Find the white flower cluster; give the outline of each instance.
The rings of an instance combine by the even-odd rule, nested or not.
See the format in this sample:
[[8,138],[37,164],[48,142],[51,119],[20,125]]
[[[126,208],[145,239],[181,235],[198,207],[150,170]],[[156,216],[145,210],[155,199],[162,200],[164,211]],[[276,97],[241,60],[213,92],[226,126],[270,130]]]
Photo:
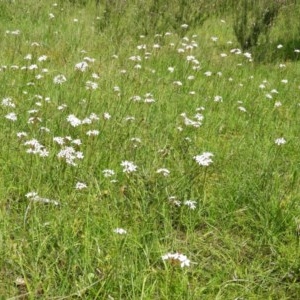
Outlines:
[[54,84],[56,84],[61,85],[67,81],[66,77],[64,75],[60,74],[60,75],[55,76],[53,80]]
[[5,97],[7,98],[3,98],[1,104],[2,106],[6,107],[10,107],[15,108],[16,106],[12,99],[9,97]]
[[[190,209],[192,210],[196,209],[196,204],[197,202],[193,200],[185,200],[183,203],[186,206]],[[182,204],[182,202],[179,200],[178,200],[176,196],[170,196],[169,199],[170,203],[171,203],[175,206],[180,207]]]
[[188,118],[186,113],[182,113],[181,116],[184,120],[184,124],[187,126],[191,126],[197,128],[199,128],[202,124],[202,120],[203,122],[204,117],[201,113],[197,113],[194,117],[195,120],[193,120],[189,118]]
[[73,114],[72,114],[67,117],[67,121],[69,122],[72,127],[76,127],[80,125],[86,124],[90,124],[94,121],[95,121],[99,120],[99,118],[95,113],[91,113],[90,116],[87,117],[82,120],[77,117]]
[[168,253],[162,256],[162,259],[165,260],[170,260],[178,264],[183,268],[184,267],[189,267],[190,265],[190,261],[187,257],[186,255],[181,254],[177,252],[175,253]]
[[147,93],[143,96],[145,97],[142,97],[138,95],[133,96],[129,99],[132,100],[134,102],[139,102],[143,100],[144,103],[154,103],[155,101],[155,100],[152,93]]
[[39,202],[47,204],[52,204],[56,206],[58,206],[60,203],[58,201],[49,199],[47,198],[40,197],[37,193],[38,192],[30,192],[26,194],[25,197],[32,201],[37,202]]
[[211,157],[215,156],[211,153],[209,152],[205,152],[200,155],[197,155],[193,157],[197,163],[201,166],[208,166],[213,162],[211,158]]
[[49,152],[46,148],[46,147],[39,143],[39,141],[35,139],[33,139],[25,142],[24,145],[28,147],[28,148],[26,151],[27,153],[32,154],[36,154],[40,156],[41,157],[45,157],[49,156]]
[[156,172],[156,173],[161,174],[166,177],[169,176],[170,172],[168,169],[164,168],[159,168]]
[[113,230],[115,234],[116,233],[122,235],[128,234],[127,233],[127,231],[125,229],[121,228],[117,228]]
[[137,166],[134,163],[130,161],[123,161],[122,160],[121,165],[123,168],[123,172],[126,173],[131,173],[136,171],[137,170]]
[[57,155],[58,158],[62,158],[65,159],[66,163],[71,165],[73,166],[77,166],[77,164],[75,162],[75,160],[82,159],[84,158],[84,156],[82,152],[78,151],[76,151],[73,147],[67,146],[61,149]]
[[275,144],[279,146],[286,144],[286,142],[285,138],[281,137],[282,138],[278,138],[275,140]]

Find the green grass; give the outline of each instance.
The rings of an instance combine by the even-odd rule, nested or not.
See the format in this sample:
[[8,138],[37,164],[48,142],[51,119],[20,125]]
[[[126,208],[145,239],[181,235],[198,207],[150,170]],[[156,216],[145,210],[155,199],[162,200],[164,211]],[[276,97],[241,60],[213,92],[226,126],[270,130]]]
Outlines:
[[[242,54],[231,53],[231,49],[239,47],[234,37],[231,16],[210,17],[201,27],[188,28],[184,34],[180,26],[143,37],[133,34],[135,27],[124,27],[118,33],[113,19],[106,28],[100,28],[101,12],[94,4],[74,5],[64,0],[56,6],[44,1],[30,3],[0,2],[1,51],[0,56],[0,119],[0,206],[0,299],[293,299],[300,298],[299,228],[300,224],[299,152],[300,66],[296,59],[284,61],[278,55],[273,62],[259,63],[254,54],[252,62]],[[83,153],[84,159],[75,159],[76,167],[56,156],[62,148],[53,137],[64,137],[65,145]],[[37,139],[49,152],[47,158],[25,152],[31,148],[23,143]],[[190,266],[181,268],[176,260],[163,260],[162,256],[169,252],[185,254],[190,261]],[[66,120],[72,113],[82,121],[93,113],[100,119],[74,127]],[[204,152],[213,152],[213,163],[205,167],[197,164],[194,157]],[[201,127],[186,126],[183,115],[194,121],[196,113],[204,114]],[[42,198],[58,201],[59,205],[32,200],[25,195],[34,191]],[[75,65],[86,58],[93,58],[85,72],[75,71]],[[126,160],[138,166],[136,172],[124,173],[121,163]],[[61,73],[68,79],[61,85],[54,84],[53,78]],[[96,90],[86,90],[87,80],[99,84]],[[1,101],[9,96],[16,107],[6,107]],[[274,44],[278,39],[279,27],[274,27],[271,37]],[[156,172],[162,167],[171,171],[168,177]],[[183,203],[187,200],[197,201],[193,210]],[[13,111],[17,115],[17,121],[8,120],[6,116]],[[113,177],[104,177],[104,169],[114,170]],[[88,130],[99,130],[99,136],[87,136]],[[128,233],[123,235],[113,232],[117,228],[124,228]],[[77,181],[88,186],[81,190],[75,188]],[[286,144],[277,145],[274,140],[284,137]],[[199,64],[186,60],[192,54]],[[23,69],[35,64],[39,67],[35,70]],[[130,60],[131,56],[141,56],[141,61]],[[82,140],[80,146],[70,142],[76,139]],[[192,49],[185,48],[193,42],[198,45]],[[141,96],[141,101],[132,101],[133,96]],[[16,137],[19,132],[26,132],[28,136]],[[19,29],[21,34],[4,33]],[[48,56],[46,61],[37,60],[43,55]],[[215,102],[215,96],[221,96],[223,101]],[[33,55],[31,61],[23,58],[29,54]],[[146,45],[146,49],[137,49],[138,45]],[[178,207],[172,196],[182,203]],[[136,24],[136,33],[143,29]],[[111,119],[103,117],[109,112]],[[150,98],[156,102],[145,103]],[[119,24],[127,24],[122,18]],[[94,72],[100,78],[92,78]],[[204,75],[211,70],[212,76]]]

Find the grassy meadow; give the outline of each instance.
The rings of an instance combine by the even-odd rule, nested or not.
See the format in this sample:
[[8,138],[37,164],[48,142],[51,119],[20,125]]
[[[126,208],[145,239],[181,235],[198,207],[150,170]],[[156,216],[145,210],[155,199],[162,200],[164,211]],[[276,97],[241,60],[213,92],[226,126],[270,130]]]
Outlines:
[[191,300],[208,299],[300,299],[300,153],[300,46],[297,42],[297,24],[286,22],[283,12],[270,32],[267,45],[262,43],[251,52],[241,51],[234,35],[230,11],[219,12],[192,26],[185,23],[156,28],[146,16],[134,20],[136,5],[124,2],[130,9],[120,8],[119,15],[104,19],[103,6],[88,1],[83,5],[69,1],[0,1],[0,163],[0,299],[127,299]]

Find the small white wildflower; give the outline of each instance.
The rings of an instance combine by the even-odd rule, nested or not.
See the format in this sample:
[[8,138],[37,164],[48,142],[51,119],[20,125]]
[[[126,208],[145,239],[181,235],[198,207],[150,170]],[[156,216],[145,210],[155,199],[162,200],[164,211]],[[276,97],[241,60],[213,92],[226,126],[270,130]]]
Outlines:
[[278,46],[277,44],[277,49],[280,49],[284,47],[282,46],[284,45],[280,44]]
[[184,205],[188,206],[191,210],[197,209],[196,208],[196,201],[190,200],[186,200],[185,202],[184,200]]
[[28,134],[25,132],[18,132],[17,135],[18,138],[26,137]]
[[33,64],[29,66],[28,69],[29,70],[34,70],[38,69],[38,66],[35,64]]
[[155,101],[155,99],[151,96],[149,96],[144,99],[144,103],[154,103]]
[[211,157],[215,156],[210,152],[205,152],[200,155],[197,155],[193,157],[197,163],[201,166],[208,166],[213,162],[211,158]]
[[96,59],[88,57],[84,57],[84,60],[91,63],[94,63]]
[[288,83],[288,80],[286,79],[284,79],[280,81],[283,83],[286,84]]
[[282,104],[280,101],[276,101],[274,105],[275,107],[279,107],[283,105]]
[[72,125],[70,126],[76,127],[82,124],[82,123],[83,122],[74,115],[72,114],[67,117],[67,121]]
[[166,177],[170,175],[170,171],[168,169],[164,168],[159,168],[156,172],[156,173],[161,174]]
[[36,154],[40,156],[41,157],[45,157],[49,155],[49,153],[47,149],[41,144],[40,144],[38,140],[34,139],[24,142],[26,143],[23,144],[29,148],[26,151],[27,153],[32,154]]
[[219,38],[214,36],[210,38],[212,39],[211,40],[214,42],[216,42],[218,39]]
[[48,57],[45,55],[43,55],[39,57],[38,60],[39,62],[46,61]]
[[86,135],[91,136],[95,136],[99,135],[99,130],[90,130],[86,132]]
[[96,90],[98,87],[98,83],[90,81],[87,81],[86,84],[86,89],[89,90]]
[[238,109],[243,112],[246,112],[247,111],[245,107],[241,106],[239,106]]
[[82,144],[81,140],[79,139],[75,139],[70,142],[73,144],[78,145],[78,146]]
[[252,54],[248,52],[245,52],[244,55],[246,58],[251,59],[252,58]]
[[182,23],[181,28],[186,29],[190,26],[187,24],[183,24]]
[[32,54],[28,54],[23,58],[26,60],[32,60]]
[[168,67],[168,71],[171,73],[173,73],[175,69],[174,67]]
[[66,104],[65,104],[63,104],[57,107],[58,110],[63,110],[68,107],[67,106]]
[[273,99],[273,96],[269,93],[267,93],[266,96],[266,98],[271,99]]
[[134,121],[135,119],[135,117],[131,116],[127,116],[126,118],[125,116],[125,121]]
[[14,122],[15,121],[17,121],[17,117],[16,113],[12,112],[8,114],[5,116],[5,118]]
[[58,201],[49,199],[47,198],[40,197],[37,192],[30,192],[26,194],[25,197],[32,201],[37,202],[39,202],[47,204],[52,204],[56,206],[58,206],[60,203]]
[[141,96],[136,95],[130,98],[130,99],[135,102],[138,102],[142,100]]
[[186,255],[181,254],[177,252],[178,253],[168,253],[162,256],[162,260],[169,260],[173,263],[178,263],[182,268],[185,267],[189,267],[190,265],[190,261],[187,257]]
[[102,172],[105,178],[106,177],[111,177],[116,174],[115,173],[113,170],[109,169],[106,169],[102,171]]
[[123,235],[127,234],[127,231],[125,229],[121,228],[117,228],[113,230],[113,232],[118,234]]
[[131,60],[134,61],[141,61],[141,57],[139,56],[132,56],[128,58]]
[[122,160],[121,165],[123,168],[123,172],[126,173],[131,173],[136,171],[137,170],[137,166],[134,163],[130,161],[123,161]]
[[100,77],[97,73],[92,73],[92,78],[97,79],[101,78]]
[[53,137],[53,141],[60,145],[64,145],[65,143],[65,139],[62,137]]
[[82,62],[80,62],[75,65],[75,69],[79,71],[84,72],[87,70],[88,66],[88,64],[84,61]]
[[81,182],[77,182],[75,186],[75,189],[81,190],[87,188],[87,185],[85,183]]
[[174,81],[173,84],[178,86],[182,86],[183,85],[181,81]]
[[65,82],[66,82],[67,79],[66,78],[64,75],[60,74],[60,75],[55,76],[53,80],[54,83],[57,84],[61,85],[62,84]]
[[6,97],[8,98],[3,98],[1,104],[2,106],[6,107],[10,107],[15,108],[16,106],[15,104],[10,97]]
[[214,102],[223,102],[223,97],[218,95],[214,97]]
[[107,120],[111,119],[111,115],[107,112],[106,111],[103,115],[103,117],[106,121]]
[[186,58],[187,61],[192,61],[196,58],[192,55],[188,55]]
[[210,77],[212,74],[212,72],[210,71],[206,71],[204,74],[205,76]]
[[181,205],[181,202],[178,200],[177,200],[176,196],[170,196],[168,199],[171,203],[178,207],[182,206]]
[[64,158],[67,164],[69,164],[73,166],[77,166],[77,164],[75,162],[76,159],[83,159],[84,157],[82,152],[78,151],[77,151],[72,147],[65,147],[60,150],[60,151],[57,155],[58,158]]
[[91,119],[87,117],[88,118],[84,118],[82,121],[82,124],[91,124],[92,122],[92,120]]
[[279,146],[282,145],[286,144],[286,142],[285,138],[281,137],[282,138],[278,138],[275,140],[275,144]]
[[50,130],[50,129],[46,127],[43,127],[43,126],[39,129],[42,131],[48,132],[49,134]]

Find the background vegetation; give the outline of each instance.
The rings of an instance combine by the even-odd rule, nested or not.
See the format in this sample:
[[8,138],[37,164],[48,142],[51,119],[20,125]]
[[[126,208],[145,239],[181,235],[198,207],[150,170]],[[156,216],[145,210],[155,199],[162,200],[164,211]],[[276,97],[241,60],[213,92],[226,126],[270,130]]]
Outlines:
[[[0,1],[0,79],[0,142],[0,296],[4,299],[261,299],[298,299],[300,295],[299,236],[300,217],[299,152],[300,67],[299,62],[299,4],[287,1],[280,6],[270,24],[263,23],[255,43],[245,45],[241,34],[250,37],[253,31],[253,20],[259,17],[267,2],[259,2],[250,9],[240,11],[244,18],[236,14],[236,1],[134,1],[73,1],[51,3],[44,1]],[[207,166],[197,163],[195,157],[207,152],[213,155]],[[163,259],[166,255],[175,253],[187,256],[183,268],[177,259]],[[130,172],[124,172],[124,161],[131,165]]]

